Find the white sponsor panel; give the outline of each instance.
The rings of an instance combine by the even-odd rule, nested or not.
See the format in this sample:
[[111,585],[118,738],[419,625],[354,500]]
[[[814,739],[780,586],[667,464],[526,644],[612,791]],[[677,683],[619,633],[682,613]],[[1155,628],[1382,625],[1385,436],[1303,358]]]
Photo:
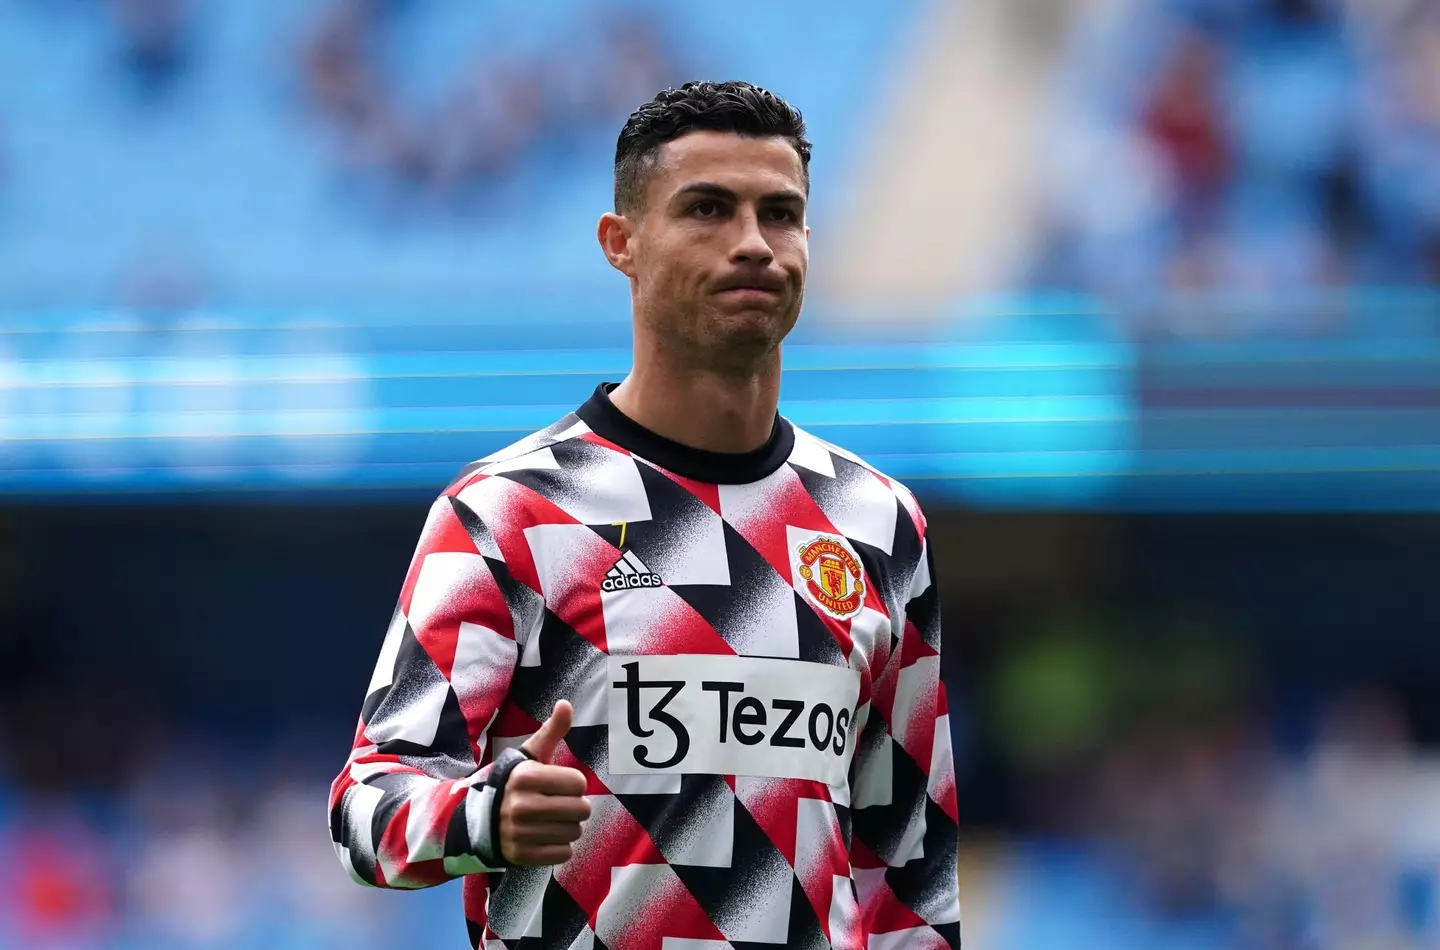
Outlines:
[[787,659],[714,655],[610,656],[609,661],[609,770],[616,774],[729,774],[814,780],[833,785],[846,781],[855,738],[855,709],[860,687],[860,673],[849,668]]

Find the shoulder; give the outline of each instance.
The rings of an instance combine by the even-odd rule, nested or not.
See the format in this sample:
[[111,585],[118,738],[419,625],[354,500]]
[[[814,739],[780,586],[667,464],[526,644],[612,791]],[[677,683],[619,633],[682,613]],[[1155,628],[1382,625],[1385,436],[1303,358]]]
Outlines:
[[454,496],[479,479],[489,475],[527,466],[535,455],[549,452],[556,446],[584,436],[590,432],[589,426],[572,411],[550,425],[466,465],[452,480],[443,494]]
[[898,479],[892,477],[851,451],[820,438],[792,423],[795,436],[795,445],[790,458],[792,465],[824,477],[824,482],[813,482],[812,491],[818,490],[829,495],[842,495],[848,504],[894,509],[897,504],[905,511],[917,535],[923,539],[926,531],[926,520],[922,509],[912,491]]

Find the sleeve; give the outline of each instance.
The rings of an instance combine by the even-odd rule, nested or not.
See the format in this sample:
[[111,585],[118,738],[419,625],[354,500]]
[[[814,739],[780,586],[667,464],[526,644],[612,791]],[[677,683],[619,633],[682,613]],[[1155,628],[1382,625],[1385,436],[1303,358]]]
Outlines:
[[365,697],[354,743],[345,766],[332,785],[329,800],[330,835],[342,863],[356,882],[376,887],[417,888],[432,886],[459,876],[503,868],[493,833],[504,779],[523,755],[513,748],[486,762],[486,734],[506,697],[519,652],[513,600],[526,593],[515,585],[497,551],[485,557],[476,541],[487,532],[474,513],[447,493],[432,505]]
[[960,947],[960,912],[957,871],[958,815],[946,693],[941,677],[939,601],[933,579],[933,557],[922,536],[916,570],[902,615],[892,631],[891,649],[875,682],[869,714],[861,727],[853,780],[851,857],[866,945],[925,950]]

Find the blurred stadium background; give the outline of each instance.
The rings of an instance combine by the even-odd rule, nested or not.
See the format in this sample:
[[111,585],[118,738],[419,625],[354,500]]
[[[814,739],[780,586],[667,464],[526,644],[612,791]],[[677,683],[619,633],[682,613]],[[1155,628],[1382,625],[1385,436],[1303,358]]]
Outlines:
[[350,885],[326,841],[322,792],[343,758],[370,668],[428,501],[459,466],[551,420],[627,369],[628,301],[592,243],[594,218],[608,206],[613,138],[627,111],[662,86],[698,76],[751,79],[802,107],[815,138],[812,298],[787,359],[783,411],[912,484],[929,509],[947,605],[947,660],[963,820],[962,877],[967,945],[986,948],[1425,948],[1440,937],[1440,264],[1440,7],[1430,0],[797,0],[754,8],[685,2],[468,3],[445,0],[0,0],[0,949],[313,950],[465,945],[455,886],[403,896]]

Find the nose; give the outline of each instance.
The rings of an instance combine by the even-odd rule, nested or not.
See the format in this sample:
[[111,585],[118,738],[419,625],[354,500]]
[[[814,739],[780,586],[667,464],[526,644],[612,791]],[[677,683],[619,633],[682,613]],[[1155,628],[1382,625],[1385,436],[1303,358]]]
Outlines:
[[774,259],[774,254],[760,228],[757,214],[752,210],[747,210],[735,216],[737,231],[734,245],[730,255],[731,263],[755,266],[768,266]]

